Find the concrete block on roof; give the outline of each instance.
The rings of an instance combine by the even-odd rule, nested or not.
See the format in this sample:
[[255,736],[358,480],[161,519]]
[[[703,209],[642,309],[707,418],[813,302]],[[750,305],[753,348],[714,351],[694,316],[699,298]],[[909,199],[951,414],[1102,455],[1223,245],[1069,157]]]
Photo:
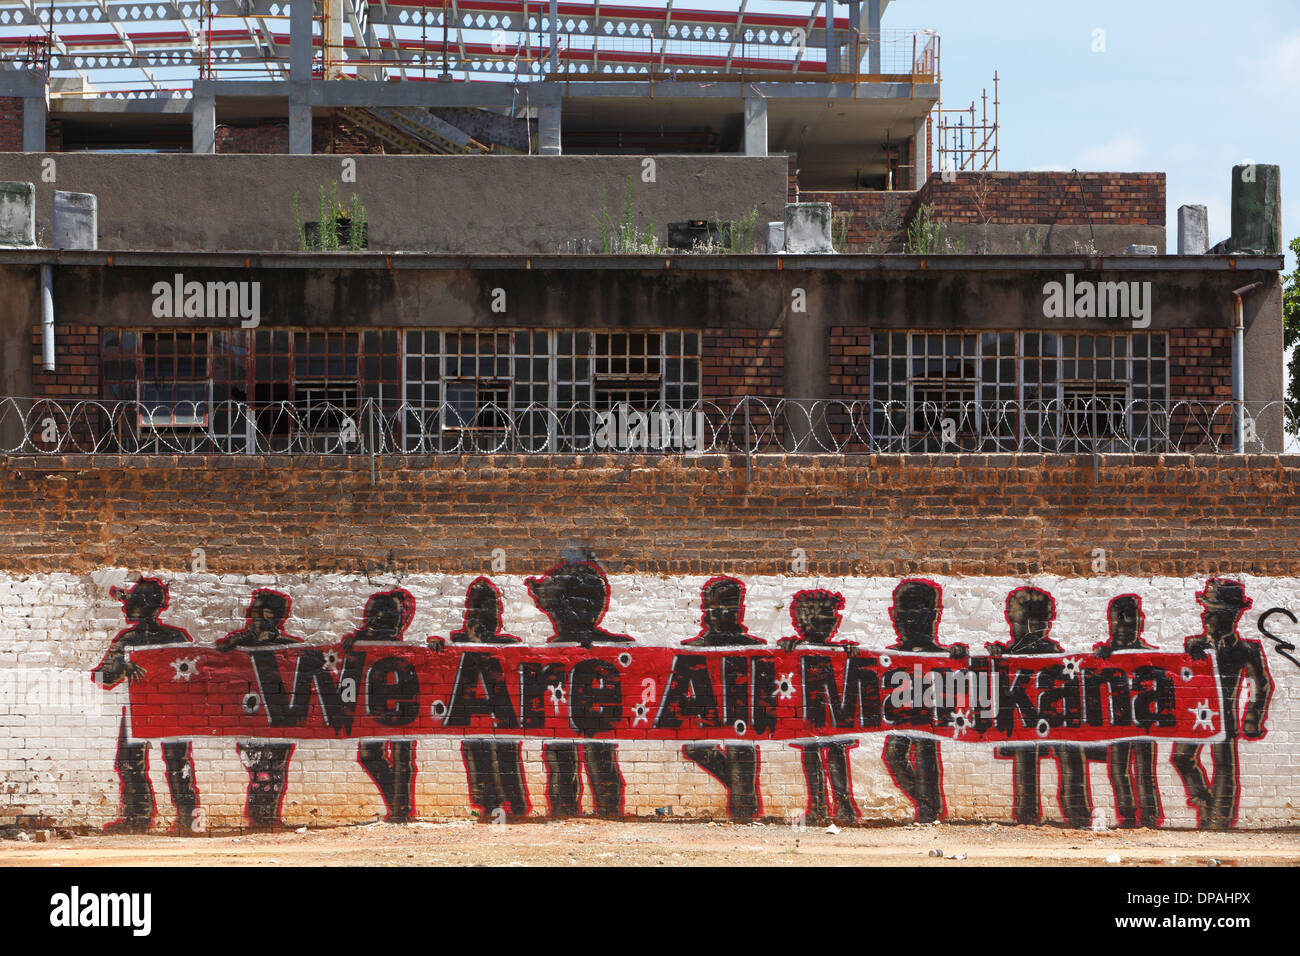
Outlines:
[[11,247],[30,247],[35,245],[35,188],[32,182],[0,182],[0,246]]
[[834,253],[831,236],[832,208],[830,203],[791,203],[786,205],[784,230],[785,236],[785,252],[792,254],[827,254]]
[[1178,255],[1201,255],[1206,253],[1209,247],[1208,238],[1208,214],[1207,207],[1203,205],[1183,205],[1178,208]]
[[766,224],[766,232],[765,251],[769,254],[781,253],[785,251],[785,222],[770,222]]
[[95,194],[55,190],[53,200],[52,246],[58,249],[79,249],[92,250],[97,248],[97,198]]

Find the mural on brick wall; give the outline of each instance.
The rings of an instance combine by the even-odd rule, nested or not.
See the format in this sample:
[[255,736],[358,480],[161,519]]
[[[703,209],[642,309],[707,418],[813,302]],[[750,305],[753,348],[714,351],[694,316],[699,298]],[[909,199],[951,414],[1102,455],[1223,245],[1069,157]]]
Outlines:
[[[551,627],[545,644],[529,644],[509,632],[502,591],[486,576],[468,584],[460,626],[447,635],[407,640],[417,601],[405,587],[375,592],[359,612],[360,625],[332,645],[310,644],[286,632],[293,602],[287,593],[258,587],[249,597],[244,626],[204,648],[185,631],[159,620],[169,605],[168,585],[153,577],[112,592],[128,621],[91,675],[106,689],[127,682],[130,705],[122,715],[116,761],[122,810],[109,830],[149,828],[157,811],[147,771],[150,742],[160,740],[179,832],[192,829],[200,802],[190,744],[198,738],[230,738],[248,775],[244,816],[251,827],[277,826],[297,742],[347,738],[394,823],[415,818],[418,739],[454,738],[465,773],[465,801],[483,821],[518,819],[534,813],[530,792],[543,793],[550,817],[578,816],[585,801],[599,817],[624,815],[626,786],[619,748],[650,741],[672,741],[688,765],[723,787],[729,816],[740,823],[763,818],[762,747],[791,748],[802,770],[808,822],[848,825],[861,821],[850,759],[865,737],[878,736],[882,766],[922,823],[946,818],[943,753],[949,743],[983,748],[998,758],[1010,781],[1014,822],[1042,823],[1042,764],[1054,764],[1059,815],[1071,826],[1089,827],[1096,809],[1088,783],[1090,763],[1104,764],[1119,825],[1157,827],[1165,821],[1157,772],[1158,743],[1172,744],[1172,763],[1201,828],[1233,827],[1241,798],[1238,741],[1264,738],[1273,689],[1264,644],[1239,632],[1252,600],[1238,580],[1211,577],[1195,595],[1203,627],[1173,653],[1145,641],[1146,617],[1138,594],[1117,594],[1106,609],[1107,638],[1088,653],[1068,653],[1053,636],[1057,602],[1043,587],[1015,587],[1005,594],[1005,631],[978,647],[942,640],[945,589],[935,581],[911,577],[895,584],[886,621],[872,622],[881,649],[840,637],[847,603],[842,592],[823,587],[798,590],[788,601],[790,633],[770,642],[751,634],[746,622],[747,584],[731,576],[712,576],[699,589],[699,633],[670,647],[601,627],[612,598],[610,581],[597,562],[572,560],[523,581],[525,591]],[[527,779],[524,742],[540,742],[544,780]],[[1293,648],[1267,631],[1281,654]]]

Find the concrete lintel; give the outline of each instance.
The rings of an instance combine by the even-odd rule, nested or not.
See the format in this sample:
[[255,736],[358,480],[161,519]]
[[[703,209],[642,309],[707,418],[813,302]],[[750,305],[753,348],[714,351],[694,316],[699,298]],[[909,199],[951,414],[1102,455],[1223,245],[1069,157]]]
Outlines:
[[676,80],[651,83],[644,81],[617,82],[585,81],[564,82],[553,84],[562,87],[565,98],[610,96],[617,97],[653,97],[657,100],[708,97],[738,99],[757,93],[772,101],[803,99],[867,99],[937,101],[940,85],[932,83],[865,82],[860,84],[815,82],[786,83],[782,82],[728,82],[712,83],[697,81]]
[[527,104],[533,106],[558,105],[561,97],[560,90],[551,84],[521,84],[518,89],[511,83],[444,84],[440,83],[397,83],[357,80],[312,82],[309,97],[310,103],[316,107],[372,106],[395,107],[485,107],[508,108]]
[[92,113],[99,114],[167,114],[182,115],[193,111],[193,101],[188,95],[174,95],[169,97],[143,98],[131,100],[98,96],[53,97],[49,108],[56,114]]
[[[933,255],[757,255],[599,256],[559,254],[456,254],[405,252],[312,253],[131,251],[70,251],[0,248],[0,265],[31,265],[50,264],[149,268],[153,267],[317,269],[430,270],[595,270],[711,272],[726,271],[760,272],[809,270],[853,273],[988,272],[1041,273],[1086,272],[1128,273],[1233,272],[1241,274],[1243,284],[1285,268],[1283,256],[1105,256]],[[398,162],[410,157],[390,157]]]

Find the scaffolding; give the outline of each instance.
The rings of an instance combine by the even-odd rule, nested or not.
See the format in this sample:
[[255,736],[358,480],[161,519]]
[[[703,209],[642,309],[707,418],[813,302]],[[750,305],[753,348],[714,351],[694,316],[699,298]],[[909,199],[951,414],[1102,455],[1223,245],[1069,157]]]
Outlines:
[[993,79],[993,114],[990,122],[988,88],[982,90],[980,111],[978,116],[974,100],[968,108],[944,109],[940,100],[932,114],[931,130],[938,129],[934,139],[937,155],[937,169],[941,171],[963,172],[997,170],[999,161],[999,76],[996,70]]

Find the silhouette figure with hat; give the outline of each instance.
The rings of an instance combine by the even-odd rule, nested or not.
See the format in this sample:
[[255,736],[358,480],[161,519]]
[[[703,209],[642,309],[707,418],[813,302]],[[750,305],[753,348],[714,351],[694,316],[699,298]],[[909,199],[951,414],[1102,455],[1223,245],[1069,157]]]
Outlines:
[[[1237,628],[1243,613],[1254,605],[1239,581],[1211,577],[1195,598],[1202,608],[1202,633],[1185,638],[1185,651],[1194,659],[1203,659],[1213,651],[1223,696],[1221,720],[1224,740],[1209,745],[1214,766],[1214,778],[1210,781],[1201,762],[1202,744],[1180,742],[1173,745],[1172,760],[1186,788],[1188,805],[1197,810],[1199,828],[1225,830],[1235,824],[1240,794],[1238,771],[1238,738],[1259,739],[1266,735],[1265,720],[1274,689],[1261,641],[1240,638]],[[1239,724],[1238,720],[1243,684],[1248,678],[1253,689]]]
[[[144,668],[128,659],[127,652],[133,648],[191,644],[194,640],[185,630],[159,622],[158,617],[169,605],[169,591],[159,579],[140,577],[129,590],[117,587],[110,588],[111,596],[122,603],[123,615],[130,624],[115,635],[103,659],[92,671],[92,679],[106,689],[117,687],[124,679],[132,684],[145,676]],[[103,827],[105,833],[147,831],[152,825],[156,812],[155,796],[148,774],[149,742],[129,740],[125,711],[120,726],[115,766],[119,776],[121,808],[119,818]],[[166,776],[176,814],[172,833],[191,834],[199,798],[195,783],[191,741],[166,741],[161,744],[166,768]]]

